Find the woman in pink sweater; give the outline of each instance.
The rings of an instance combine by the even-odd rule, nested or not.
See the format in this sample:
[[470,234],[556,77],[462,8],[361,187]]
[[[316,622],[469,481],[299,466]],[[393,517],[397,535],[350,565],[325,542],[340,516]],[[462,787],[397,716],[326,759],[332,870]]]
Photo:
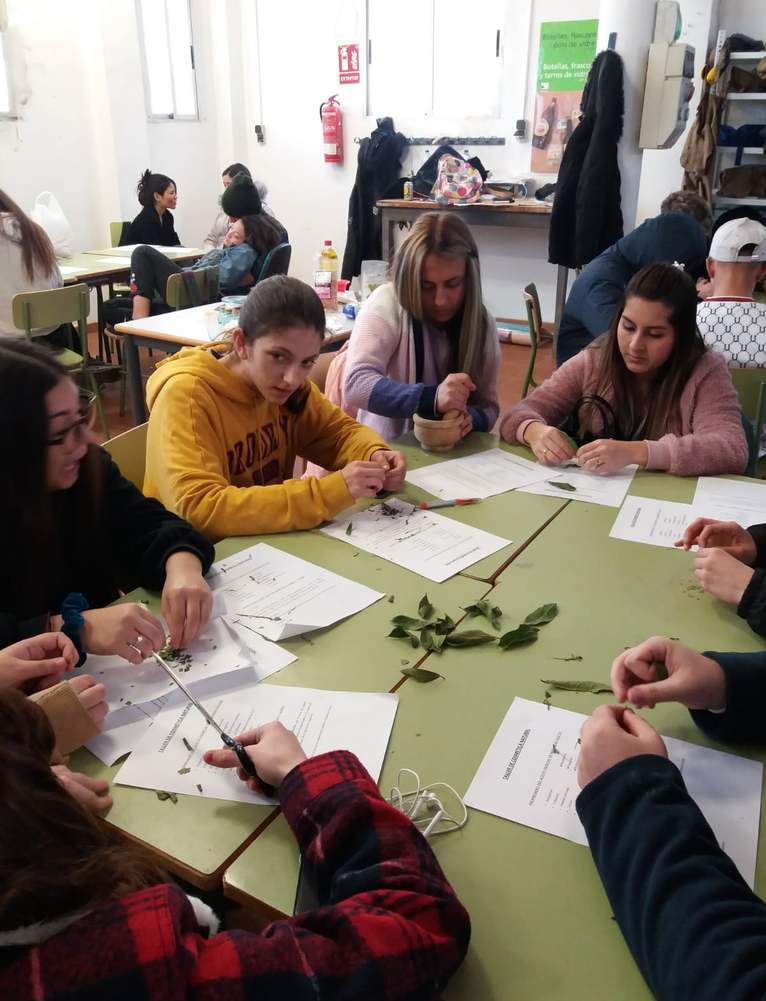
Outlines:
[[[582,467],[605,476],[632,464],[677,475],[702,475],[743,472],[749,455],[737,396],[722,356],[707,350],[696,327],[696,292],[690,279],[674,265],[660,263],[649,265],[636,274],[628,286],[624,304],[608,332],[559,368],[546,382],[502,417],[499,428],[505,441],[527,444],[541,463],[554,466],[576,457]],[[569,419],[580,448],[558,427]]]

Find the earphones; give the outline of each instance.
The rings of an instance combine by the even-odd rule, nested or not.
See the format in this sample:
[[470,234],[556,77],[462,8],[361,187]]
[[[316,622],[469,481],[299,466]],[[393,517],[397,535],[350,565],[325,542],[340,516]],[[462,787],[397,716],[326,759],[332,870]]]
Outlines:
[[[426,838],[440,834],[458,830],[466,824],[468,817],[467,809],[462,799],[453,787],[445,783],[437,782],[422,787],[419,775],[413,769],[401,768],[397,776],[397,785],[393,786],[388,801],[406,815]],[[447,790],[459,805],[462,813],[460,819],[453,816],[445,807],[440,796],[434,790]],[[416,786],[413,790],[405,792],[401,790],[403,776],[411,776]]]

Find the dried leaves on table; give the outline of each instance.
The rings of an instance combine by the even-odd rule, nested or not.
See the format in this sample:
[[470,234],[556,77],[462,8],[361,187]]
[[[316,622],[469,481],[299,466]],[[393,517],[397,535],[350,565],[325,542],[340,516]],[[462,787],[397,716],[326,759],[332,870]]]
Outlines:
[[503,612],[498,606],[493,606],[488,600],[483,599],[463,608],[471,617],[484,616],[495,629],[499,629],[499,625]]
[[433,671],[422,668],[412,667],[402,669],[401,673],[406,676],[420,683],[424,683],[431,682],[438,679],[443,679],[443,676]]
[[545,625],[549,623],[558,615],[559,609],[557,603],[546,603],[539,607],[525,617],[524,623],[535,626]]
[[530,624],[524,623],[515,628],[503,634],[498,641],[500,647],[504,650],[523,645],[536,641],[539,633],[539,628]]
[[566,492],[576,492],[576,486],[567,481],[546,480],[546,484]]
[[546,698],[550,695],[549,689],[576,692],[581,693],[604,694],[612,694],[612,688],[605,683],[596,681],[584,680],[562,680],[540,679],[542,684],[546,685]]

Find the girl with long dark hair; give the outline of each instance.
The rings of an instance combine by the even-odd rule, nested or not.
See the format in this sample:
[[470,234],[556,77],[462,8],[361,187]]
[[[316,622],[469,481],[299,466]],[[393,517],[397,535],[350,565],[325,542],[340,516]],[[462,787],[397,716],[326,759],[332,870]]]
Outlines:
[[[563,365],[537,389],[503,416],[499,427],[506,442],[527,444],[541,463],[554,466],[576,457],[583,468],[604,475],[632,465],[679,475],[705,475],[721,473],[743,473],[749,455],[737,396],[722,356],[707,350],[696,326],[696,292],[691,279],[673,264],[650,264],[635,275],[628,286],[623,307],[618,311],[608,332]],[[565,423],[581,444],[579,449],[558,426]]]
[[213,558],[212,547],[186,523],[140,492],[122,476],[107,452],[97,447],[91,429],[93,406],[48,349],[22,340],[0,344],[0,465],[7,480],[0,494],[0,546],[7,568],[0,581],[0,647],[49,630],[66,632],[84,659],[86,653],[117,654],[136,664],[166,643],[161,622],[141,604],[106,605],[138,585],[162,592],[162,609],[175,646],[187,645],[206,623],[212,604],[209,588],[203,578]]

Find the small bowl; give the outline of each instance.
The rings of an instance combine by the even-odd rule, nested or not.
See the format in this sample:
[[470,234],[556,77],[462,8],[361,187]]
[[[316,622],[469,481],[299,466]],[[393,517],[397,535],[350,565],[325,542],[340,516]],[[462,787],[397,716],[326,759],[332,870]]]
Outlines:
[[221,298],[221,303],[232,305],[241,308],[248,296],[239,294],[240,295],[228,295]]
[[441,420],[432,420],[423,418],[416,414],[413,415],[414,433],[423,450],[430,452],[446,452],[452,449],[461,439],[462,414],[456,409],[445,414]]

